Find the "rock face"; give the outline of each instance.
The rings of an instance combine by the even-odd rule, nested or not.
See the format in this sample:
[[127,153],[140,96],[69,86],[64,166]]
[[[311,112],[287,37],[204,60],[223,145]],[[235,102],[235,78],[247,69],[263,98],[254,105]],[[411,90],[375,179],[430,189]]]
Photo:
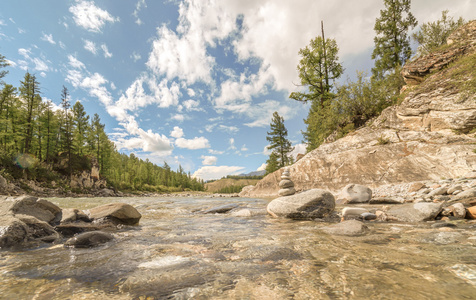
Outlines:
[[103,218],[111,220],[121,224],[130,225],[136,225],[140,221],[141,215],[134,207],[128,204],[122,203],[111,203],[90,209],[90,213],[89,217],[93,220],[101,219]]
[[[429,180],[438,180],[442,178],[455,178],[476,170],[476,153],[473,152],[476,139],[473,134],[469,134],[476,126],[476,93],[468,93],[464,85],[468,78],[458,79],[459,70],[465,66],[465,59],[476,54],[476,21],[472,21],[452,35],[453,43],[444,52],[433,54],[433,58],[422,57],[416,62],[404,67],[404,76],[421,84],[407,88],[400,105],[387,108],[374,122],[336,141],[323,144],[289,167],[296,191],[318,188],[336,191],[351,183],[361,184],[373,188],[381,185]],[[280,176],[284,170],[279,170],[266,176],[243,196],[254,197],[276,197],[279,189]],[[470,79],[474,80],[474,72],[463,72]],[[428,73],[425,78],[415,79],[419,72],[423,76]],[[420,66],[426,58],[428,66],[424,68]],[[436,71],[445,66],[444,70]]]
[[293,219],[307,219],[324,218],[334,211],[335,205],[335,200],[333,195],[329,192],[318,189],[315,189],[293,195],[280,197],[271,201],[268,205],[267,208],[268,213],[275,217],[283,217]]

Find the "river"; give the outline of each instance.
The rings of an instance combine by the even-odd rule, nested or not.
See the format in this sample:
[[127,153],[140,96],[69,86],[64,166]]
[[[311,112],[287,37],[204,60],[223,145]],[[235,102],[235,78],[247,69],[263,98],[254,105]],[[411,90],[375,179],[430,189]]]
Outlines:
[[[57,245],[46,244],[42,247],[21,251],[0,251],[0,299],[406,299],[476,299],[476,231],[474,223],[465,223],[451,231],[431,228],[428,224],[368,223],[371,233],[360,237],[331,236],[323,233],[318,228],[328,224],[320,222],[274,219],[263,213],[267,200],[240,198],[172,197],[129,198],[49,198],[53,202],[63,208],[87,209],[106,203],[119,201],[131,204],[143,214],[139,226],[122,228],[114,234],[115,240],[99,247],[90,249],[72,249]],[[250,216],[238,216],[231,214],[200,214],[200,210],[235,202],[253,212]]]

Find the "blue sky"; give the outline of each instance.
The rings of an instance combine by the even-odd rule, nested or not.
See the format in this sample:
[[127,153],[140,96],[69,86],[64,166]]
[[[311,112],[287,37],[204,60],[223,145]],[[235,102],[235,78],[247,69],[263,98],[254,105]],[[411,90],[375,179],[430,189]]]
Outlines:
[[[0,51],[11,63],[5,82],[18,86],[26,71],[36,74],[42,90],[42,98],[60,104],[60,94],[63,84],[69,89],[72,102],[81,101],[90,116],[98,112],[110,138],[115,142],[119,151],[136,155],[160,165],[165,161],[175,169],[180,165],[187,171],[205,180],[232,174],[247,173],[262,168],[268,156],[266,136],[272,114],[276,110],[283,117],[296,154],[305,152],[301,133],[309,107],[288,98],[298,82],[296,67],[299,60],[298,51],[320,32],[320,21],[324,20],[326,37],[335,38],[340,49],[339,56],[346,70],[343,80],[354,75],[357,70],[369,71],[372,66],[370,55],[373,48],[374,23],[384,5],[382,0],[349,1],[299,0],[186,0],[182,1],[50,0],[0,0]],[[475,18],[476,0],[413,0],[412,11],[420,24],[438,19],[442,10],[449,9],[452,16],[462,16],[467,20]]]

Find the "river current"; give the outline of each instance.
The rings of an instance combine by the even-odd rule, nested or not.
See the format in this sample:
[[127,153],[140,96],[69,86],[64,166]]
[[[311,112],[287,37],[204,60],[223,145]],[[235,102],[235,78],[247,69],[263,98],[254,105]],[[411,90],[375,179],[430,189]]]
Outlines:
[[[76,208],[85,210],[106,203],[119,201],[131,204],[143,215],[139,226],[125,227],[114,233],[115,240],[96,248],[86,249],[64,248],[62,244],[47,244],[38,248],[20,251],[0,251],[0,299],[407,299],[476,299],[476,231],[473,225],[466,223],[451,231],[431,228],[428,224],[367,223],[371,230],[369,234],[359,237],[331,236],[318,229],[328,224],[315,221],[296,221],[272,218],[264,213],[268,201],[247,198],[163,197],[131,198],[52,198],[48,199],[62,208]],[[241,214],[200,214],[201,210],[235,202],[249,211]]]

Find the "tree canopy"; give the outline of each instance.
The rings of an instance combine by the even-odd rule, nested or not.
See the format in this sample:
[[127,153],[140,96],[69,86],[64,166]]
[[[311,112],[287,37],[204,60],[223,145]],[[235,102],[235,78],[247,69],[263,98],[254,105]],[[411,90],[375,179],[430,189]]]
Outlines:
[[[269,161],[270,168],[267,168],[267,173],[271,173],[280,168],[290,164],[293,162],[292,158],[290,154],[294,149],[291,145],[291,142],[287,138],[288,133],[285,127],[284,122],[284,118],[279,115],[278,112],[274,112],[273,117],[270,124],[271,130],[267,135],[266,140],[271,143],[268,147],[269,150],[272,150]],[[273,170],[271,170],[271,165]]]
[[371,56],[375,61],[375,65],[372,69],[373,76],[378,79],[383,79],[387,72],[393,72],[399,67],[403,66],[407,60],[411,57],[412,53],[410,43],[410,38],[407,32],[416,26],[418,22],[410,11],[411,5],[411,0],[384,0],[385,9],[380,11],[380,16],[376,20],[374,28],[376,35],[374,38],[375,47]]

